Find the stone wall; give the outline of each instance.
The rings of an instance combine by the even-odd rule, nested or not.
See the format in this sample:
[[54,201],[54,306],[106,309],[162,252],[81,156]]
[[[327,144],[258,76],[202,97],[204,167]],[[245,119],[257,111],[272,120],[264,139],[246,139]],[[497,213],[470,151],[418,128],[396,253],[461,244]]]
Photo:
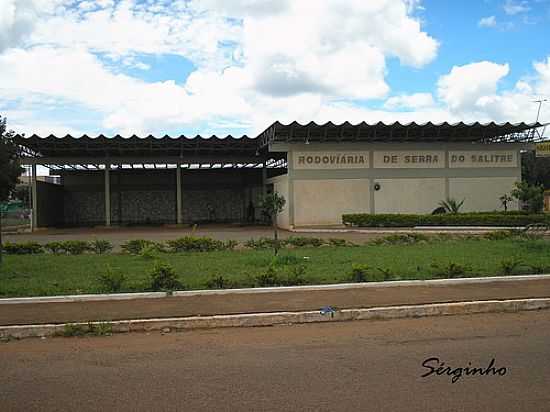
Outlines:
[[[182,169],[182,210],[184,223],[203,222],[207,221],[231,223],[239,223],[246,220],[249,201],[252,200],[255,207],[255,218],[260,219],[259,202],[262,191],[260,169],[188,170]],[[175,170],[134,170],[110,171],[111,189],[111,224],[167,224],[176,222],[176,205]],[[104,171],[70,171],[63,174],[64,200],[64,223],[69,226],[105,225],[104,198]]]

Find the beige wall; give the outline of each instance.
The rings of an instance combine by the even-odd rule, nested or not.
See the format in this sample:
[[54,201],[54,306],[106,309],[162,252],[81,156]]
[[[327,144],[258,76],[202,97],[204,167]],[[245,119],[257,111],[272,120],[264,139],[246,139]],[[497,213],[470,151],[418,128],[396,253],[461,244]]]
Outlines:
[[277,219],[277,223],[278,227],[285,229],[289,229],[290,225],[289,212],[290,205],[289,192],[289,188],[288,175],[283,175],[269,180],[274,186],[274,191],[278,193],[284,197],[286,201],[283,211],[278,215]]
[[[493,177],[489,178],[449,178],[449,187],[450,197],[460,201],[465,200],[461,210],[465,212],[470,211],[484,211],[503,210],[499,197],[506,193],[509,194],[514,187],[514,183],[520,179],[511,177]],[[515,201],[508,204],[508,210],[517,210],[519,206],[517,202]]]
[[341,224],[342,215],[348,213],[369,213],[369,179],[327,179],[325,180],[294,180],[294,223],[296,226],[317,225],[328,225]]
[[437,207],[439,202],[445,199],[445,178],[427,178],[421,179],[407,178],[405,179],[376,179],[374,183],[379,183],[381,187],[380,190],[374,192],[375,198],[375,213],[430,213]]

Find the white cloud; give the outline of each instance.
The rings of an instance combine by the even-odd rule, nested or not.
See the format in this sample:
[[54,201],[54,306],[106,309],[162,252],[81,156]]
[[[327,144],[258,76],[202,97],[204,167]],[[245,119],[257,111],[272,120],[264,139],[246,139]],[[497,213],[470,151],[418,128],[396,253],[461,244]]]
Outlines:
[[0,53],[4,50],[10,47],[19,46],[26,36],[32,32],[36,19],[36,8],[33,0],[0,0]]
[[460,66],[454,66],[449,74],[440,77],[437,84],[439,98],[448,105],[451,110],[460,112],[466,110],[474,105],[480,97],[493,94],[496,92],[498,81],[509,73],[509,67],[507,63],[502,65],[487,61],[483,61]]
[[478,26],[481,27],[493,28],[497,26],[496,17],[494,16],[488,16],[490,17],[485,17],[480,19],[478,23]]
[[528,12],[530,8],[527,1],[506,0],[503,6],[503,8],[506,14],[511,15],[516,15],[516,14]]
[[415,94],[394,96],[387,99],[383,107],[390,110],[399,109],[418,109],[432,107],[436,104],[431,93],[413,93]]

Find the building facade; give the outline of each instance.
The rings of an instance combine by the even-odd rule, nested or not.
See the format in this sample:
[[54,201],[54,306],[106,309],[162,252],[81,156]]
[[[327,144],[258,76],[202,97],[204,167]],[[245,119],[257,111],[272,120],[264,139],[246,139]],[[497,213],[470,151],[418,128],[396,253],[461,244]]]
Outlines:
[[432,213],[441,201],[449,199],[464,200],[463,211],[492,211],[501,209],[500,197],[513,189],[515,183],[521,180],[521,151],[531,149],[530,137],[538,124],[440,124],[374,124],[283,124],[276,122],[255,138],[196,138],[112,137],[18,137],[17,142],[22,147],[23,161],[35,171],[38,164],[49,167],[62,178],[59,186],[36,181],[36,172],[33,176],[33,203],[35,226],[72,226],[214,222],[239,223],[261,220],[259,204],[264,194],[274,189],[286,198],[285,210],[277,217],[280,228],[341,224],[343,213]]

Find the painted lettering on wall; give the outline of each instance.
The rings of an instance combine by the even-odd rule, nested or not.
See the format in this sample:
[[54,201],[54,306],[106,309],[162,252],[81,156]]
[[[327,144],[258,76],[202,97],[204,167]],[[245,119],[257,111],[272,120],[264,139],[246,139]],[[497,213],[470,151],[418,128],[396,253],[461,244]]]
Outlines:
[[295,170],[296,169],[340,169],[363,168],[369,168],[369,153],[362,151],[354,151],[352,152],[293,152]]
[[517,167],[517,151],[450,151],[449,153],[449,167],[454,168],[459,168],[463,167],[472,168],[497,167]]
[[442,151],[374,151],[374,168],[440,168],[444,167],[445,159],[445,153]]

